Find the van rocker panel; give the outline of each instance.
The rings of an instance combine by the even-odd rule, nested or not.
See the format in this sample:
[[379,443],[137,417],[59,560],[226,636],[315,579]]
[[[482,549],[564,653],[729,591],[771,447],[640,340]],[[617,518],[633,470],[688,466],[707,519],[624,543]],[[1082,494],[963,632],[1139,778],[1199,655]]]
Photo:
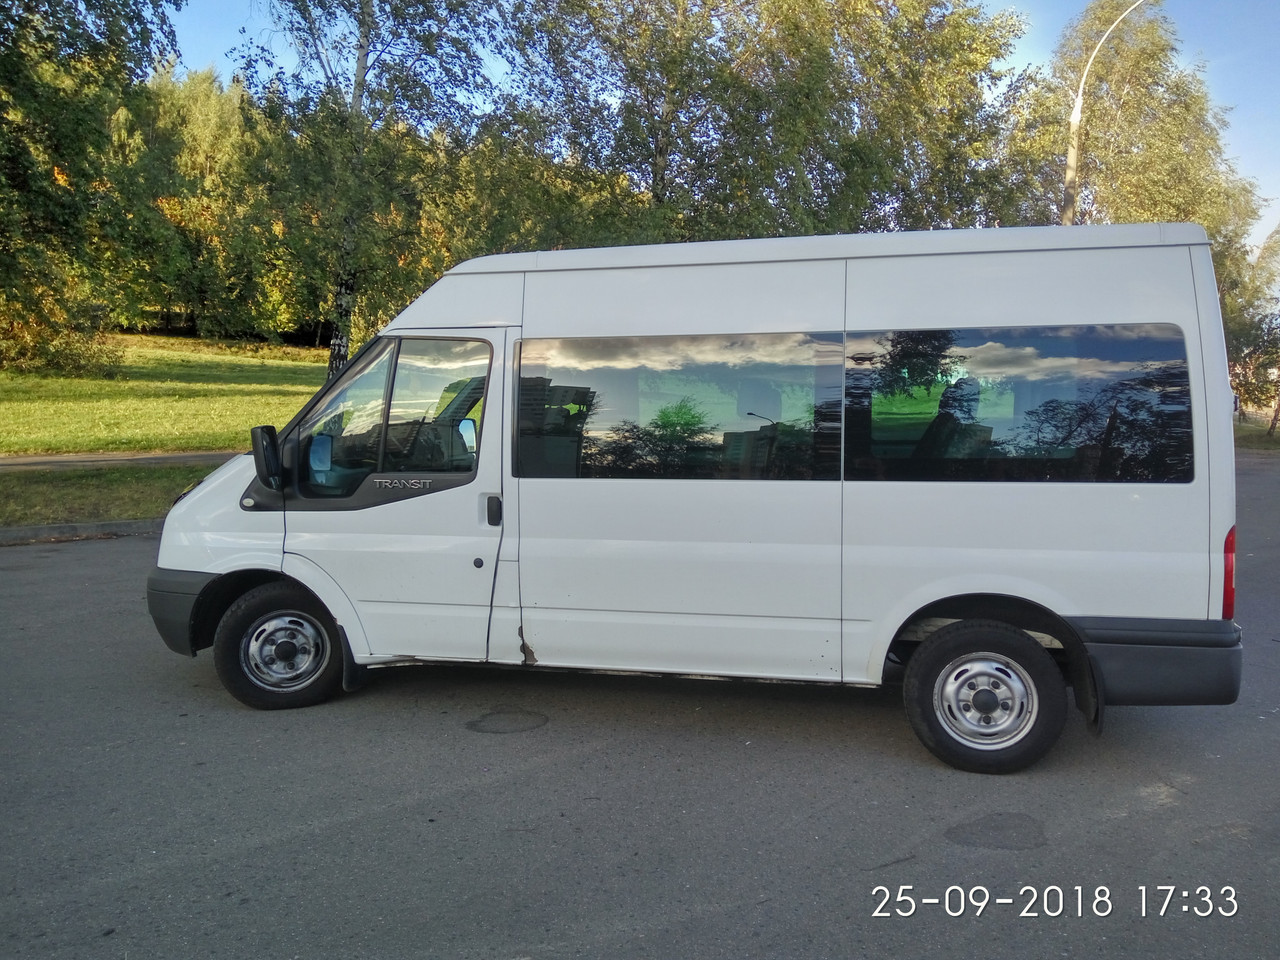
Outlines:
[[1108,706],[1168,705],[1222,705],[1236,702],[1241,684],[1242,648],[1240,626],[1229,620],[1206,621],[1135,618],[1081,617],[1067,620],[1083,641],[1102,687],[1100,694]]

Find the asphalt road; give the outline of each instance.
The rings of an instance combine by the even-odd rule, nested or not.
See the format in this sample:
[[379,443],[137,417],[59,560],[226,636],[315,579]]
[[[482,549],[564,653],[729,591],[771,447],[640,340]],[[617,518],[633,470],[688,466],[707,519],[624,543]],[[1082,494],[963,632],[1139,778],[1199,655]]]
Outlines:
[[145,612],[144,580],[158,546],[154,536],[0,549],[3,751],[0,767],[0,956],[55,958],[472,958],[476,960],[931,957],[1274,958],[1280,937],[1280,514],[1275,505],[1280,463],[1241,459],[1238,618],[1247,632],[1242,699],[1230,707],[1110,709],[1101,739],[1073,711],[1062,742],[1028,773],[998,779],[960,773],[938,764],[910,734],[896,691],[422,668],[384,672],[360,692],[314,709],[267,715],[241,707],[220,689],[208,655],[188,661],[165,650]]

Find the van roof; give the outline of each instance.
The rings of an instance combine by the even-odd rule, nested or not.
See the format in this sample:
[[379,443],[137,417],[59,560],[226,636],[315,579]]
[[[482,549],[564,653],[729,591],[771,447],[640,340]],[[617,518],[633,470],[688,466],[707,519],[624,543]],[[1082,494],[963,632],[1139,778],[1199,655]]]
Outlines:
[[607,269],[612,268],[891,257],[1018,251],[1134,247],[1207,245],[1208,239],[1201,225],[1184,224],[1142,224],[964,229],[911,232],[852,234],[667,244],[502,254],[468,260],[449,270],[449,275]]

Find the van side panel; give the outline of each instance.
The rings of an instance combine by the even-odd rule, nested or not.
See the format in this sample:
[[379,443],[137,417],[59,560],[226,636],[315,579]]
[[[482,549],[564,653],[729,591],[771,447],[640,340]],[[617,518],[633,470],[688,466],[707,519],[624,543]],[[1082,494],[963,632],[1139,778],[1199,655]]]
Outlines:
[[1006,327],[1087,324],[1175,324],[1186,339],[1193,406],[1195,474],[1190,483],[1046,482],[948,482],[851,481],[845,484],[843,599],[845,680],[877,683],[893,633],[917,611],[936,600],[972,594],[1001,594],[1029,600],[1063,616],[1205,619],[1208,612],[1210,475],[1203,404],[1205,393],[1198,315],[1186,248],[1136,248],[943,256],[849,261],[848,329],[852,337],[859,331]]
[[838,482],[794,483],[760,481],[521,479],[521,588],[525,637],[540,664],[801,679],[839,680],[839,607]]
[[[628,478],[616,476],[548,476],[519,477],[520,590],[525,642],[540,665],[838,681],[840,677],[840,481],[818,480]],[[539,273],[528,275],[524,337],[643,336],[841,330],[843,318],[844,263],[833,261]],[[749,408],[757,426],[770,422],[764,407]],[[618,404],[623,398],[614,390],[599,402]],[[594,418],[585,429],[598,432],[603,418]],[[732,366],[733,347],[727,346],[725,362]]]
[[778,263],[756,263],[530,273],[527,280],[523,334],[529,338],[615,335],[642,336],[841,330],[844,294],[844,265],[840,260]]
[[474,275],[449,273],[442,277],[383,329],[382,334],[425,333],[437,328],[519,326],[519,307],[523,294],[524,274],[516,272]]

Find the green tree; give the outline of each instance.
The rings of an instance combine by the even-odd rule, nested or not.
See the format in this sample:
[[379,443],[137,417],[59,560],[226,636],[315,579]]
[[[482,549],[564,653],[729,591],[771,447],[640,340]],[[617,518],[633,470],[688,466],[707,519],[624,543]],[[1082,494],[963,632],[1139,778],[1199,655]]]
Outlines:
[[427,154],[419,175],[425,204],[422,229],[431,235],[426,244],[438,251],[441,270],[471,257],[514,251],[623,244],[635,238],[629,229],[643,206],[622,175],[610,176],[585,166],[557,161],[537,118],[500,109],[482,120],[475,135],[464,140],[433,136],[426,145]]
[[850,97],[855,107],[854,124],[863,134],[888,177],[874,186],[864,227],[878,230],[981,226],[1008,222],[1021,198],[1021,171],[1011,167],[1006,144],[1010,107],[1031,81],[1031,76],[999,68],[1026,27],[1021,19],[1008,11],[988,15],[978,3],[901,0],[893,4],[870,0],[850,0],[835,5],[841,12],[839,35],[841,57],[850,65]]
[[689,228],[681,222],[710,167],[708,153],[720,140],[716,126],[717,97],[722,97],[726,68],[741,40],[741,21],[730,3],[667,0],[645,5],[599,0],[533,0],[508,4],[507,15],[516,52],[516,84],[528,110],[550,133],[551,155],[580,170],[619,174],[646,202],[642,207],[628,207],[636,216],[626,229],[633,241],[684,238]]
[[1272,407],[1272,414],[1268,434],[1273,436],[1280,418],[1280,385],[1274,377],[1280,368],[1280,227],[1276,227],[1254,257],[1232,276],[1238,281],[1222,292],[1222,302],[1229,366],[1233,388],[1242,404],[1241,416],[1245,407],[1261,408]]
[[112,203],[103,203],[103,168],[110,135],[110,119],[126,94],[156,56],[173,47],[173,35],[165,10],[181,6],[181,0],[19,0],[0,9],[0,331],[0,365],[15,367],[85,368],[99,365],[106,356],[96,336],[102,318],[81,270],[95,243],[110,243]]
[[331,371],[344,363],[354,325],[375,328],[387,319],[386,302],[404,302],[409,284],[419,285],[421,260],[413,244],[422,233],[415,213],[422,200],[410,169],[424,132],[465,129],[486,83],[481,52],[496,34],[494,7],[478,0],[272,0],[271,9],[276,25],[290,42],[297,57],[296,70],[278,70],[268,50],[247,50],[244,73],[262,106],[269,133],[262,141],[271,148],[260,156],[261,169],[270,173],[264,202],[276,211],[282,242],[279,248],[317,286],[323,272],[325,294],[315,306],[328,314],[331,325]]
[[[1163,11],[1161,0],[1150,0],[1127,15],[1113,31],[1094,61],[1084,88],[1080,149],[1078,222],[1199,222],[1218,240],[1242,239],[1257,216],[1257,200],[1253,183],[1239,176],[1226,156],[1222,140],[1227,125],[1225,113],[1211,102],[1200,64],[1183,65],[1175,25]],[[1067,118],[1084,68],[1100,38],[1129,5],[1123,0],[1095,0],[1066,28],[1054,56],[1047,92],[1053,98],[1060,120],[1050,152],[1060,190],[1068,126]]]
[[[1269,404],[1276,393],[1270,375],[1275,355],[1274,242],[1255,258],[1247,240],[1260,212],[1255,183],[1239,174],[1224,152],[1225,112],[1211,101],[1199,64],[1183,65],[1175,25],[1163,11],[1160,0],[1150,0],[1121,19],[1097,54],[1085,84],[1080,142],[1078,222],[1194,222],[1203,226],[1210,237],[1235,389],[1247,404]],[[1083,69],[1100,39],[1130,5],[1124,0],[1094,0],[1064,32],[1045,83],[1031,95],[1027,114],[1039,119],[1022,145],[1028,153],[1041,152],[1041,200],[1052,191],[1059,216],[1069,114]]]
[[507,5],[515,36],[517,89],[556,132],[556,157],[576,165],[625,177],[645,203],[634,239],[690,239],[971,224],[996,221],[1010,204],[1002,170],[1001,101],[1013,79],[995,67],[1022,29],[1020,21],[1004,13],[988,18],[977,5],[918,0],[668,0],[644,5],[611,0],[528,0]]
[[160,66],[146,84],[134,87],[111,119],[111,138],[102,175],[103,203],[112,205],[110,227],[88,263],[92,286],[115,319],[122,323],[140,323],[154,309],[165,322],[177,315],[194,321],[204,333],[241,333],[253,327],[248,299],[235,267],[233,252],[241,245],[243,232],[233,216],[237,198],[243,189],[242,174],[246,139],[242,111],[243,91],[234,85],[226,90],[211,69],[176,78],[171,62]]

